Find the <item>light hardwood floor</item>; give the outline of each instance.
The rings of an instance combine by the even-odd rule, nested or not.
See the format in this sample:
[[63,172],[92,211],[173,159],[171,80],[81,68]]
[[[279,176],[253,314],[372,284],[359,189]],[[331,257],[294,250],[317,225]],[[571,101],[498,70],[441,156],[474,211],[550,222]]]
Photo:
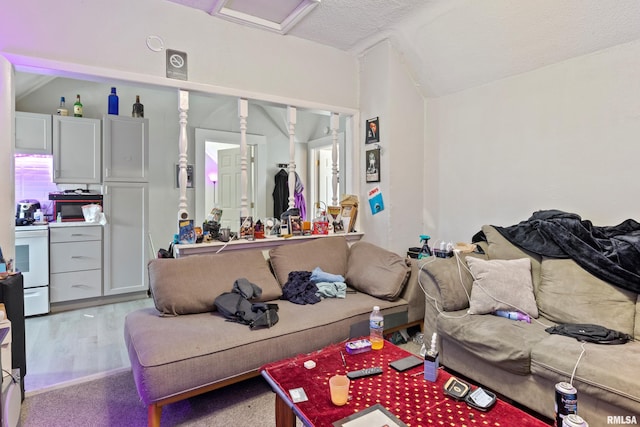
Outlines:
[[111,371],[126,369],[130,367],[124,340],[123,326],[126,314],[139,308],[154,306],[151,297],[139,300],[105,305],[28,318],[25,323],[27,368],[27,374],[24,380],[26,393],[36,392],[68,382],[80,380],[85,377],[98,376]]

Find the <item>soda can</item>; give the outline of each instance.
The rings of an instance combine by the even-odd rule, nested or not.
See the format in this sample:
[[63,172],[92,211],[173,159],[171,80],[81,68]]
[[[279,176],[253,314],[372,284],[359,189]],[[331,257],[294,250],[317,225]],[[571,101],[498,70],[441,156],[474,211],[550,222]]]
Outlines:
[[563,419],[569,415],[577,413],[577,389],[567,382],[560,382],[555,385],[555,427],[563,427]]
[[563,422],[562,427],[589,427],[587,422],[582,418],[576,414],[569,414],[564,418]]

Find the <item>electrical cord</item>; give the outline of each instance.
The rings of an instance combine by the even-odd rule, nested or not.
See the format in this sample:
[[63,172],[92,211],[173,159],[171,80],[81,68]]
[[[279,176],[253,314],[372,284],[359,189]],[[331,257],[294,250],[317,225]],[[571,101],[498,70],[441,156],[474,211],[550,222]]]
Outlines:
[[576,371],[581,359],[586,351],[585,344],[583,341],[581,345],[582,351],[579,356],[573,370],[570,380],[570,383],[573,387],[573,382]]
[[[225,244],[214,253],[218,254],[219,253],[227,247],[229,243],[235,239],[237,239],[238,234],[236,233],[234,234],[233,234]],[[242,229],[249,220],[250,218],[248,215],[240,226],[240,230],[242,230]]]
[[2,369],[2,371],[11,377],[14,384],[17,384],[19,382],[13,374],[5,369]]
[[[422,290],[424,294],[432,303],[437,312],[442,316],[446,318],[453,319],[458,319],[466,317],[469,315],[468,312],[461,316],[455,316],[449,315],[443,310],[438,306],[438,299],[430,295],[426,290],[421,281],[421,274],[424,267],[430,263],[435,261],[436,257],[428,257],[425,262],[422,263],[419,268],[418,280],[418,284]],[[465,292],[469,299],[469,296],[465,288]]]

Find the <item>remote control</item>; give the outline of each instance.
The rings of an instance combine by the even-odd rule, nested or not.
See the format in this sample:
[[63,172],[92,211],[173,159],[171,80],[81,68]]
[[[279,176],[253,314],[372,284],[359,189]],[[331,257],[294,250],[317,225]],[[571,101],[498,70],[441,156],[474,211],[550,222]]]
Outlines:
[[380,367],[371,367],[373,368],[368,368],[356,371],[352,371],[347,373],[347,377],[352,380],[355,379],[367,377],[382,374],[383,372],[382,368]]

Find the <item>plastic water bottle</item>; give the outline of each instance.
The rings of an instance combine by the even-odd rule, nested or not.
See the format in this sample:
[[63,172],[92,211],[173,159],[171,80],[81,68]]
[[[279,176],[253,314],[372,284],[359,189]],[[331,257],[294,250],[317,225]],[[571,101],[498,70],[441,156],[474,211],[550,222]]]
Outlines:
[[383,348],[384,344],[383,330],[384,328],[384,319],[380,312],[379,306],[374,306],[372,312],[370,316],[370,340],[373,350],[379,350]]
[[526,314],[515,311],[507,311],[499,310],[494,313],[494,314],[501,317],[507,318],[513,320],[524,321],[528,323],[532,323],[531,322],[530,316],[526,315]]

